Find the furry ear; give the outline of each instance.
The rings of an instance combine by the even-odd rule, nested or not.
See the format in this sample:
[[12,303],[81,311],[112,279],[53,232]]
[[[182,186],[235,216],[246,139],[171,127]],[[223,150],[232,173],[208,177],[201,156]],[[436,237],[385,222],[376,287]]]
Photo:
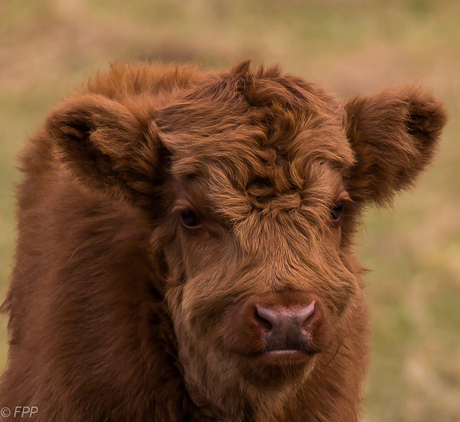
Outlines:
[[88,186],[96,188],[116,197],[121,197],[136,202],[147,200],[155,183],[158,164],[158,135],[154,122],[141,122],[124,105],[100,95],[85,94],[66,101],[49,116],[46,123],[46,129],[53,142],[58,159],[70,169],[75,177]]
[[381,205],[390,202],[395,192],[410,187],[418,175],[432,159],[441,132],[447,120],[447,115],[441,103],[431,95],[415,87],[386,90],[374,96],[350,100],[345,105],[347,116],[347,136],[355,154],[356,162],[349,175],[347,190],[354,201],[360,203],[373,201]]

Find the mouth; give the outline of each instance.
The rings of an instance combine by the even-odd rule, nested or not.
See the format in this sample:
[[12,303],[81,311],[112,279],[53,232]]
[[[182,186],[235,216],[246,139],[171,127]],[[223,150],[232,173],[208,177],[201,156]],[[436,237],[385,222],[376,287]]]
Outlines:
[[274,350],[265,352],[266,355],[271,356],[277,357],[280,356],[286,356],[286,357],[290,356],[303,355],[307,355],[307,354],[300,350],[296,349],[285,349],[283,350]]
[[265,351],[261,353],[254,356],[255,360],[262,364],[265,364],[271,366],[302,366],[308,364],[316,354],[316,352],[300,350],[301,349],[279,349],[277,350],[273,350]]
[[292,383],[304,378],[315,365],[317,354],[307,353],[298,349],[281,349],[277,350],[265,351],[251,355],[247,355],[240,361],[242,373],[251,384],[266,388],[279,388],[287,383]]

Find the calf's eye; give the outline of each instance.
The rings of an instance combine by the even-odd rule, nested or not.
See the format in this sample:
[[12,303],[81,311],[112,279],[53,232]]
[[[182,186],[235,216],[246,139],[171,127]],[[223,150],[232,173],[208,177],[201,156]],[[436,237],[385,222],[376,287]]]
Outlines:
[[340,222],[339,221],[340,219],[344,210],[344,204],[342,201],[338,201],[340,202],[337,202],[333,209],[331,211],[331,218],[334,223]]
[[201,227],[201,221],[199,217],[191,210],[188,209],[181,212],[180,219],[183,226],[187,228],[196,228]]

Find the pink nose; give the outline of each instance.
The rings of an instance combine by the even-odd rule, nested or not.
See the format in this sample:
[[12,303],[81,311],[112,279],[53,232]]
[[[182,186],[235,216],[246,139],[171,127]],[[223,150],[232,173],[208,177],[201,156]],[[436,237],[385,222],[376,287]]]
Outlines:
[[315,313],[315,301],[312,301],[308,306],[300,307],[301,306],[289,307],[278,306],[274,307],[265,307],[259,304],[255,304],[255,320],[261,331],[261,335],[264,342],[266,352],[284,350],[300,350],[308,352],[310,339],[311,334],[307,328],[309,318]]
[[224,344],[227,349],[233,352],[248,356],[261,356],[265,354],[273,355],[294,356],[294,360],[302,354],[292,352],[301,352],[307,356],[326,351],[331,344],[333,331],[331,326],[330,313],[323,298],[314,292],[308,291],[286,289],[282,291],[255,294],[229,307],[225,315],[224,330]]

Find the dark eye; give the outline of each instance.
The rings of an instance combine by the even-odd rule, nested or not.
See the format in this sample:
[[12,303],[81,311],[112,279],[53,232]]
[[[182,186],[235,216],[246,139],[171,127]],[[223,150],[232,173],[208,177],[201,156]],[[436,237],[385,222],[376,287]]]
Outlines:
[[201,227],[201,221],[199,217],[191,210],[188,209],[181,212],[180,219],[183,226],[187,228],[196,228]]
[[337,223],[340,219],[344,210],[344,204],[342,201],[338,201],[340,202],[337,202],[333,209],[331,211],[331,218],[334,223]]

